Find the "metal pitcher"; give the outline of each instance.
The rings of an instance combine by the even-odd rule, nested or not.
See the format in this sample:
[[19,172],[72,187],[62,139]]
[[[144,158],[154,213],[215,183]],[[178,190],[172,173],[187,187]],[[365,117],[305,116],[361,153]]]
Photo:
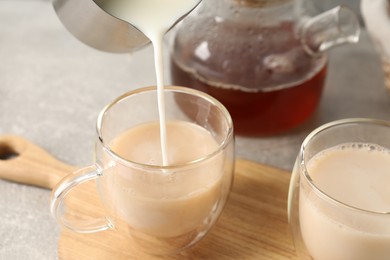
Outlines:
[[144,46],[150,42],[146,36],[135,27],[121,20],[110,15],[104,11],[92,0],[53,0],[53,7],[59,18],[69,32],[83,43],[98,50],[115,53],[126,53]]

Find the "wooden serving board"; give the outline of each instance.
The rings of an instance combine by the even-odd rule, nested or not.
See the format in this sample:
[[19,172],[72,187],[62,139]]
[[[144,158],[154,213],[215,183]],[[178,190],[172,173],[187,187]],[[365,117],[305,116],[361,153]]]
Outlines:
[[[216,225],[204,239],[195,247],[175,256],[163,257],[158,257],[147,255],[137,250],[129,240],[113,230],[90,234],[78,234],[66,229],[62,230],[59,241],[58,254],[60,259],[69,260],[83,260],[138,259],[142,260],[161,259],[211,259],[215,260],[234,259],[265,259],[270,260],[297,259],[293,246],[287,222],[287,197],[290,174],[285,171],[243,160],[237,160],[234,184],[229,200],[223,212]],[[27,141],[15,136],[0,137],[0,158],[4,151],[13,151],[20,156],[6,160],[0,160],[0,178],[27,184],[49,188],[53,188],[60,179],[71,172],[74,168],[57,161],[42,149]],[[78,189],[70,198],[73,209],[93,216],[101,216],[104,211],[101,207],[92,182],[88,186]]]

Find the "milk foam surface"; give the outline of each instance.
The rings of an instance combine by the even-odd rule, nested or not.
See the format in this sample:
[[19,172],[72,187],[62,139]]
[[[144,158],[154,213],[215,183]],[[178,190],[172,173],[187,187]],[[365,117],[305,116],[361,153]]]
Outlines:
[[359,144],[348,144],[341,147],[330,149],[316,156],[308,162],[307,169],[316,186],[330,196],[339,201],[355,207],[367,210],[379,212],[390,212],[390,151],[375,145]]

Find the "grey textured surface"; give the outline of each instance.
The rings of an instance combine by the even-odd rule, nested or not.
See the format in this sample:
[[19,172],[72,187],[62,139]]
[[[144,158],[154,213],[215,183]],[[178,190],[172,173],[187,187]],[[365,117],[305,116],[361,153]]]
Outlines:
[[[73,165],[87,165],[93,162],[92,151],[95,139],[95,121],[98,113],[103,107],[117,96],[130,89],[155,84],[151,47],[126,55],[118,55],[99,52],[81,44],[68,33],[59,22],[48,0],[0,0],[0,134],[16,134],[24,137],[43,147],[60,160]],[[383,75],[377,54],[365,32],[363,32],[361,43],[351,46],[344,46],[331,51],[328,77],[325,92],[319,108],[314,118],[302,126],[286,134],[265,138],[237,138],[237,153],[239,157],[290,170],[300,145],[305,136],[315,127],[325,122],[348,117],[372,117],[390,120],[390,99],[385,90],[383,82]],[[56,259],[57,255],[56,249],[59,229],[49,215],[48,202],[50,193],[46,190],[8,182],[0,180],[0,260]],[[335,1],[324,1],[324,4],[332,5]],[[355,7],[358,1],[353,1]]]

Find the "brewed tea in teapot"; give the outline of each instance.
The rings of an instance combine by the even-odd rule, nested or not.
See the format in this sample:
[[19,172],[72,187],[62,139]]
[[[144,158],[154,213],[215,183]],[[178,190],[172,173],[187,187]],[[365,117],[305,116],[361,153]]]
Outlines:
[[185,19],[178,28],[174,37],[171,56],[171,76],[173,84],[191,87],[209,93],[223,103],[232,115],[236,133],[249,136],[273,135],[288,130],[302,123],[311,116],[316,109],[322,93],[327,73],[327,56],[325,51],[333,46],[348,42],[357,42],[359,34],[359,25],[354,13],[345,7],[338,7],[325,13],[314,16],[314,10],[308,1],[281,0],[277,1],[255,0],[204,0],[195,12]]

